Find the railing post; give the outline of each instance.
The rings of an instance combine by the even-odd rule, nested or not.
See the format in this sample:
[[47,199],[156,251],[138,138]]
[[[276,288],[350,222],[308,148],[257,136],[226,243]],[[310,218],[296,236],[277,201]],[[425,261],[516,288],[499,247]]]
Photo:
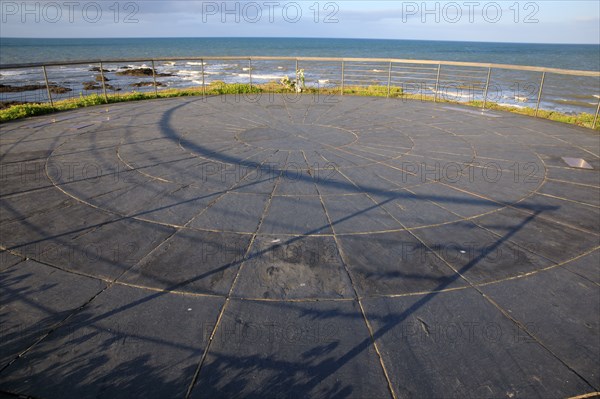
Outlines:
[[158,96],[157,85],[155,68],[155,64],[154,60],[151,61],[152,65],[152,71],[155,94],[156,99]]
[[100,70],[102,86],[103,90],[103,94],[105,99],[105,103],[109,103],[107,94],[106,87],[105,79],[103,69],[103,64],[104,63],[100,62]]
[[[295,74],[296,90],[296,94],[298,93],[297,91],[299,87],[300,82],[299,81],[299,62],[297,58],[295,61]],[[317,80],[317,85],[318,83],[318,78]]]
[[47,95],[50,102],[52,108],[53,107],[54,109],[53,100],[51,94],[49,83],[47,75],[46,67],[44,66],[42,66],[45,82],[47,91]]
[[343,60],[342,59],[341,68],[342,68],[341,75],[341,93],[342,97],[344,93],[344,81],[345,75],[344,77],[345,71],[345,64]]
[[252,88],[252,65],[251,58],[249,58],[249,80],[250,88]]
[[[296,95],[298,94],[299,84],[300,84],[299,79],[299,61],[296,57],[295,64],[295,85]],[[317,80],[317,86],[319,85],[318,78]],[[317,89],[317,95],[317,97],[319,92]],[[319,89],[318,87],[316,88]]]
[[439,87],[439,81],[441,68],[441,64],[438,64],[437,74],[436,79],[435,89],[434,98],[434,102],[437,102]]
[[539,105],[541,100],[543,87],[545,79],[545,75],[546,73],[545,70],[542,74],[540,86],[538,95],[534,117],[537,117],[539,108]]
[[204,62],[203,59],[200,60],[201,64],[201,68],[202,82],[202,91],[204,97],[206,93],[205,80]]
[[489,66],[488,71],[486,82],[484,93],[484,99],[483,101],[482,112],[484,109],[485,111],[488,94],[489,85],[490,81],[491,73],[491,66],[490,68]]
[[391,97],[390,96],[391,77],[392,69],[392,63],[390,60],[389,67],[388,75],[387,92],[387,98]]
[[598,97],[598,104],[594,119],[592,127],[592,129],[595,129],[596,127],[597,122],[600,111],[600,94]]

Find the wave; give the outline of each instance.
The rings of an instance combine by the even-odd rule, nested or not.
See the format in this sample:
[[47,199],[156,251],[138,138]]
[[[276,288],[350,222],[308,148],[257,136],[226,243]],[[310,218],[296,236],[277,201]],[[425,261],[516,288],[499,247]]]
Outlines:
[[239,65],[237,64],[206,64],[205,71],[212,71],[216,70],[219,71],[228,70],[235,71],[239,71]]
[[[446,97],[450,97],[468,99],[472,99],[473,95],[468,93],[466,94],[459,93],[455,93],[450,90],[438,90],[437,92],[438,96]],[[436,91],[435,88],[431,89],[431,90],[435,95]],[[409,92],[411,91],[407,90],[405,91]]]
[[[263,74],[258,74],[254,75],[254,73],[252,76],[253,80],[279,80],[283,78],[283,75]],[[237,74],[238,77],[246,77],[247,79],[248,75],[246,74]]]
[[596,106],[598,102],[593,102],[579,101],[575,99],[571,99],[559,98],[554,101],[554,102],[565,105],[571,105],[581,107]]
[[502,106],[510,107],[521,108],[526,108],[525,106],[512,103],[497,103],[497,105]]
[[202,71],[192,70],[180,70],[176,72],[177,75],[188,76],[201,75],[202,73]]
[[32,70],[24,69],[20,69],[22,70],[1,70],[0,72],[0,76],[15,76],[31,74],[39,74],[39,72]]

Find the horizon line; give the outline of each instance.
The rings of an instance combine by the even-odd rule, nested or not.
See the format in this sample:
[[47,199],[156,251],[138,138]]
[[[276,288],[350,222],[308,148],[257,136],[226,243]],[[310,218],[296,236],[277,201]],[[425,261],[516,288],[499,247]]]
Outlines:
[[0,36],[0,42],[4,39],[19,39],[42,40],[87,40],[110,39],[296,39],[309,40],[313,39],[320,40],[375,40],[398,41],[412,41],[435,42],[473,43],[513,44],[570,45],[579,45],[600,46],[600,42],[596,43],[552,42],[518,42],[496,41],[457,40],[431,39],[404,39],[382,38],[364,38],[332,37],[298,37],[288,36],[275,37],[261,36],[251,37],[229,36],[206,36],[202,37],[186,36],[174,36],[152,37],[137,36],[123,37],[24,37]]

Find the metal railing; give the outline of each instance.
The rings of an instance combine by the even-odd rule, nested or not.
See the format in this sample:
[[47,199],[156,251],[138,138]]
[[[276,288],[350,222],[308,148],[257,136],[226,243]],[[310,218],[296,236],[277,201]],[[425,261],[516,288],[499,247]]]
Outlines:
[[[375,58],[281,57],[247,56],[228,56],[224,57],[188,57],[141,59],[91,60],[0,65],[0,102],[47,102],[53,106],[56,100],[66,99],[94,92],[102,95],[107,103],[109,93],[116,95],[132,87],[141,92],[153,91],[156,96],[164,88],[201,87],[204,94],[208,85],[217,80],[253,85],[277,81],[284,75],[294,76],[301,68],[305,73],[307,86],[339,90],[340,96],[351,87],[379,86],[389,98],[393,90],[400,88],[402,93],[428,97],[436,101],[481,101],[483,111],[493,102],[505,105],[526,106],[534,110],[534,117],[543,109],[594,115],[592,128],[597,127],[600,108],[600,71],[588,71],[489,63]],[[146,67],[146,74],[130,75],[127,71]],[[84,82],[92,77],[96,72],[95,81]],[[152,80],[132,82],[144,78]]]

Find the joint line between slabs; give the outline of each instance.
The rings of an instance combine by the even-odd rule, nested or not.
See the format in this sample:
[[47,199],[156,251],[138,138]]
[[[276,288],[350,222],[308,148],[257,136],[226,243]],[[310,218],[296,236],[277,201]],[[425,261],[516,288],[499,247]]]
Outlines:
[[[397,396],[393,387],[393,384],[390,377],[384,362],[383,357],[375,339],[372,327],[368,319],[359,294],[350,270],[348,268],[345,254],[344,254],[338,238],[336,234],[335,229],[330,216],[327,210],[319,189],[313,178],[313,183],[317,192],[324,212],[333,234],[333,238],[345,271],[348,277],[361,312],[362,317],[370,336],[372,344],[377,354],[383,373],[388,385],[388,389],[393,399],[397,399]],[[322,155],[320,155],[327,163],[329,161]],[[302,153],[305,157],[305,161],[309,164],[303,151]]]
[[[86,302],[81,306],[73,311],[62,320],[57,323],[45,334],[37,340],[1,369],[0,368],[0,373],[10,366],[11,364],[34,348],[38,344],[44,340],[69,320],[81,311],[103,293],[114,285],[119,283],[117,281],[134,268],[140,264],[147,258],[178,233],[181,229],[175,229],[172,233],[152,249],[138,261],[130,267],[125,270],[115,278],[106,282],[106,286],[94,295]],[[197,215],[195,215],[185,224],[187,225],[192,222]],[[232,188],[244,180],[243,178],[240,182],[235,184]],[[47,172],[47,162],[46,163],[46,174]],[[51,155],[51,153],[47,159],[48,160]],[[59,188],[59,190],[64,191]]]
[[[516,207],[515,205],[528,199],[536,195],[544,195],[538,191],[545,185],[548,177],[544,177],[543,183],[538,186],[536,190],[532,191],[526,196],[513,203],[503,203],[480,194],[474,193],[464,189],[453,186],[441,181],[435,181],[432,183],[443,185],[451,189],[468,194],[472,196],[486,200],[502,206],[502,208],[498,209],[475,216],[477,217],[500,211],[507,208],[512,209],[518,212],[532,215],[536,212]],[[538,218],[547,222],[561,226],[565,226],[569,228],[583,232],[590,235],[600,236],[600,233],[594,232],[581,227],[576,226],[541,215],[537,215]],[[464,220],[473,219],[476,217],[469,217]]]
[[[562,266],[582,256],[593,252],[597,247],[566,261],[562,262],[557,261],[526,247],[522,246],[517,242],[509,238],[508,242],[516,246],[520,249],[553,263],[551,266],[543,267],[524,274],[519,276],[514,276],[495,281],[492,283],[496,283],[532,275],[540,271],[550,270],[551,269]],[[467,221],[471,222],[480,228],[501,239],[502,235],[476,222],[480,215],[478,215],[473,218],[463,218],[463,221]],[[432,200],[428,200],[428,201],[446,211],[462,218],[462,216],[456,213],[442,205]],[[584,276],[580,275],[577,273],[566,268],[567,271],[580,277],[596,285],[600,285]],[[474,284],[474,286],[483,286],[489,283],[483,283],[481,284]],[[416,195],[416,194],[409,189],[405,189],[409,192]],[[500,211],[498,210],[494,212]]]
[[[583,381],[591,387],[595,389],[595,387],[586,379],[550,349],[521,322],[509,314],[510,313],[484,293],[477,285],[472,282],[458,270],[431,248],[421,239],[411,231],[407,230],[412,236],[420,242],[423,246],[429,250],[446,265],[457,275],[466,282],[471,288],[475,290],[487,301],[498,310],[501,314],[528,334],[538,344]],[[403,226],[406,227],[391,214],[390,216]],[[534,213],[529,216],[530,219],[537,215]],[[554,265],[556,268],[558,265]]]
[[[259,231],[269,211],[273,195],[276,191],[282,176],[282,172],[280,171],[264,209],[256,229],[250,240],[243,259],[237,271],[227,295],[218,316],[214,327],[209,338],[208,342],[190,383],[185,398],[189,398],[196,384],[211,347],[215,335],[220,325],[221,321],[230,301],[240,275],[245,265]],[[288,152],[283,170],[285,170],[290,153]]]
[[600,209],[600,206],[580,201],[562,197],[557,196],[550,194],[539,192],[536,193],[538,194],[547,197],[564,201],[569,202],[575,203],[581,205],[598,209]]

